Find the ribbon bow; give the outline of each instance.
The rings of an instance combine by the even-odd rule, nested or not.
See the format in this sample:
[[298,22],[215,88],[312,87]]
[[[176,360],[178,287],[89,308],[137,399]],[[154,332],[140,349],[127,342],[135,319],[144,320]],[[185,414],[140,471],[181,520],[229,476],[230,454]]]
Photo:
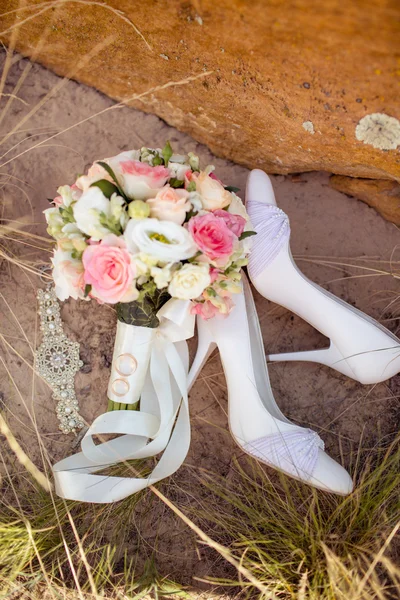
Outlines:
[[[147,487],[174,473],[183,463],[190,445],[190,427],[187,385],[188,363],[188,350],[186,340],[193,336],[195,317],[190,312],[190,301],[171,299],[156,313],[161,323],[156,330],[124,324],[117,332],[115,348],[122,342],[124,347],[135,348],[135,338],[146,334],[150,350],[148,363],[141,365],[143,385],[137,392],[140,396],[140,411],[117,411],[105,413],[97,417],[86,433],[81,443],[81,452],[60,461],[53,466],[57,494],[64,498],[87,502],[108,503],[120,500]],[[107,467],[133,459],[142,459],[156,455],[165,450],[158,463],[148,477],[126,477],[94,474]],[[117,438],[95,446],[93,435],[122,434]],[[112,373],[116,354],[114,350]]]

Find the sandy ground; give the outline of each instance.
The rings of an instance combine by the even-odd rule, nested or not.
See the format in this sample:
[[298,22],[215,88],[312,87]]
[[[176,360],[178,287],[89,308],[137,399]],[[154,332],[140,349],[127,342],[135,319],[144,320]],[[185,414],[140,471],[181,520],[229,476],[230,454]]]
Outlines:
[[[13,156],[21,154],[2,169],[13,177],[1,177],[2,218],[27,218],[30,232],[46,235],[42,212],[60,184],[72,182],[93,160],[141,145],[162,146],[167,138],[177,151],[199,152],[203,164],[215,163],[217,176],[228,184],[244,189],[248,169],[212,156],[207,149],[155,117],[124,107],[115,109],[112,101],[94,90],[70,81],[64,81],[37,65],[33,65],[2,123],[2,135],[8,132],[51,92],[60,87],[6,142],[6,148],[19,144],[1,160],[3,164]],[[272,177],[279,204],[290,215],[292,230],[292,250],[305,274],[337,295],[381,321],[394,332],[398,327],[399,304],[389,305],[400,292],[393,277],[351,267],[356,265],[389,271],[389,260],[395,260],[400,235],[395,226],[385,221],[372,209],[331,189],[326,173]],[[316,429],[325,440],[328,452],[354,472],[354,457],[359,445],[366,449],[389,438],[399,427],[398,397],[400,384],[396,379],[374,386],[363,386],[327,368],[315,364],[283,363],[270,365],[270,374],[277,401],[287,416],[296,422]],[[33,350],[38,343],[36,289],[43,285],[35,276],[0,261],[0,329],[7,342],[17,350],[19,357],[5,344],[0,347],[1,365],[0,397],[7,417],[20,442],[34,461],[40,466],[41,459],[35,431],[35,422],[52,462],[71,453],[75,444],[74,437],[59,434],[50,390],[32,372]],[[233,469],[233,458],[243,458],[227,432],[226,410],[227,394],[218,354],[214,354],[208,362],[190,395],[193,442],[185,464],[176,475],[161,486],[167,496],[194,511],[198,500],[206,507],[207,496],[195,477],[205,469],[229,478]],[[194,583],[194,579],[223,573],[222,560],[196,546],[194,535],[165,508],[148,500],[127,520],[127,548],[134,549],[140,543],[143,553],[148,556],[155,550],[156,563],[160,572],[184,583]],[[76,389],[83,417],[89,422],[104,410],[115,326],[115,315],[108,307],[70,301],[64,304],[62,311],[67,335],[80,342],[84,366],[76,379]],[[299,318],[255,294],[266,352],[323,347],[325,338]],[[18,255],[42,263],[49,260],[49,254],[14,242],[9,247]],[[8,78],[5,92],[10,94],[29,62],[17,58]],[[48,136],[66,128],[66,132],[30,151],[23,152]]]

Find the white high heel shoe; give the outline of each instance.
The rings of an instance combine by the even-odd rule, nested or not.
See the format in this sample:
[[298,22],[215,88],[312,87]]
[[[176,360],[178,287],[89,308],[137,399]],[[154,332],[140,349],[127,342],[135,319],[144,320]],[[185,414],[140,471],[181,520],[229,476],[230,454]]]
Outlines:
[[253,170],[248,177],[246,193],[246,207],[254,228],[258,235],[254,236],[254,240],[248,268],[250,279],[257,290],[266,298],[287,308],[311,324],[331,340],[329,348],[311,351],[274,354],[267,356],[269,361],[312,361],[326,365],[364,384],[372,384],[386,380],[400,372],[400,340],[393,334],[373,319],[333,295],[309,280],[301,273],[294,262],[290,251],[289,242],[290,231],[288,217],[276,204],[273,189],[269,178],[262,170]]
[[207,321],[198,317],[197,322],[199,340],[197,353],[189,373],[188,383],[190,388],[210,354],[218,346],[228,388],[228,410],[230,431],[236,442],[244,451],[262,462],[311,485],[323,490],[345,495],[352,491],[352,481],[346,470],[326,454],[323,450],[324,445],[320,437],[314,432],[291,423],[280,411],[274,399],[269,381],[258,318],[248,282],[243,275],[244,293],[234,294],[235,307],[227,318],[217,316]]

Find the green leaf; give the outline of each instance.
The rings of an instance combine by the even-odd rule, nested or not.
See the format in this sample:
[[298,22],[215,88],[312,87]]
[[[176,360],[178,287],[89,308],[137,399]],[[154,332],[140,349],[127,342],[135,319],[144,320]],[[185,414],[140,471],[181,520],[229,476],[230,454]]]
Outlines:
[[166,166],[168,166],[169,161],[172,155],[173,155],[173,151],[171,145],[169,141],[167,141],[163,149],[162,150],[162,155],[164,159],[165,165]]
[[156,314],[159,310],[170,298],[169,292],[165,289],[160,290],[156,289],[152,294],[146,293],[137,301],[126,303],[118,303],[116,306],[118,320],[125,323],[143,327],[156,328],[159,326],[159,320]]
[[89,294],[91,292],[92,286],[90,284],[86,284],[84,290],[84,297],[86,298]]
[[252,236],[257,235],[257,232],[253,231],[244,231],[239,238],[239,241],[241,241],[247,238]]
[[172,188],[180,188],[184,187],[184,180],[180,180],[176,178],[173,177],[169,179],[169,183]]
[[115,183],[118,188],[119,188],[119,183],[117,178],[112,168],[106,163],[102,161],[97,161],[97,165],[98,163],[111,177]]
[[90,185],[90,187],[98,187],[102,192],[106,198],[110,199],[113,194],[116,193],[119,195],[119,189],[114,184],[109,181],[105,179],[101,179],[101,180],[95,182]]
[[233,186],[225,186],[225,190],[227,190],[227,191],[236,193],[236,192],[240,191],[240,188]]
[[120,196],[124,198],[126,200],[128,200],[123,190],[120,185],[116,176],[112,168],[106,163],[102,161],[97,161],[97,165],[98,163],[102,168],[106,170],[106,172],[110,175],[114,182]]
[[187,189],[188,192],[192,192],[196,191],[196,183],[193,181],[189,182]]

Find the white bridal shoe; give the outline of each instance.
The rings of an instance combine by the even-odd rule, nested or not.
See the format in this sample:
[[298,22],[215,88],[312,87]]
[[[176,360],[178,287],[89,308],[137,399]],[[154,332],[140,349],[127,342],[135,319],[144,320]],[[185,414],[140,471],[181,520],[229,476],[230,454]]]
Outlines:
[[249,276],[256,289],[266,298],[287,308],[308,322],[332,341],[328,349],[268,355],[268,361],[313,361],[329,366],[346,375],[364,384],[372,384],[386,380],[400,372],[400,340],[393,334],[373,319],[307,279],[299,270],[293,260],[289,245],[290,229],[287,215],[276,206],[274,192],[269,178],[262,170],[253,170],[248,177],[246,193],[246,207],[255,231],[254,241],[248,267]]
[[248,282],[243,274],[244,293],[233,295],[235,305],[229,317],[216,316],[208,321],[198,318],[197,322],[199,342],[197,352],[189,374],[188,383],[190,388],[210,354],[218,346],[228,388],[228,410],[230,431],[236,442],[244,451],[262,462],[313,486],[329,492],[345,495],[352,491],[352,481],[346,470],[325,453],[323,441],[315,432],[291,423],[281,412],[274,399],[269,380],[258,318]]

